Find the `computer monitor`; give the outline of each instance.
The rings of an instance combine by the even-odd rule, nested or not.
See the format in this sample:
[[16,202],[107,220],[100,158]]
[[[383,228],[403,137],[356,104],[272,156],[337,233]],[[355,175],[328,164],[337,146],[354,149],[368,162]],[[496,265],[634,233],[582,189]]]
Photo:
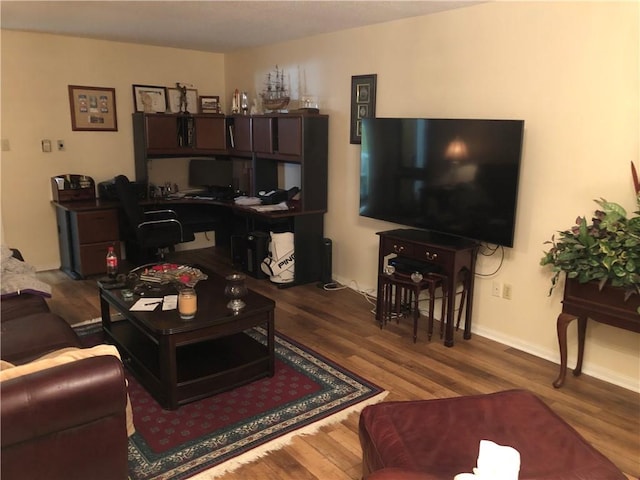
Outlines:
[[211,159],[191,159],[189,165],[189,176],[188,180],[190,187],[203,188],[209,191],[221,191],[231,189],[233,184],[233,174],[232,161],[225,159]]

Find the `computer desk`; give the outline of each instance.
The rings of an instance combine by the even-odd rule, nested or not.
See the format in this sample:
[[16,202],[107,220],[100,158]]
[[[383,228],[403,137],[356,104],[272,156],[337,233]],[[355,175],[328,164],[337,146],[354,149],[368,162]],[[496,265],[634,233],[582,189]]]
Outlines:
[[[253,231],[290,231],[294,233],[295,273],[294,282],[288,286],[315,282],[321,280],[324,231],[323,227],[325,210],[300,210],[296,201],[288,202],[291,208],[287,211],[259,212],[250,207],[237,205],[232,201],[227,201],[187,198],[154,198],[139,201],[145,210],[162,209],[174,209],[185,224],[195,232],[216,231],[216,246],[230,249],[232,236],[244,236]],[[115,201],[97,199],[69,202],[52,201],[56,211],[61,262],[61,269],[75,280],[92,275],[104,274],[105,268],[104,260],[108,246],[115,244],[119,253],[119,240],[123,239],[120,226],[126,224],[120,204]]]

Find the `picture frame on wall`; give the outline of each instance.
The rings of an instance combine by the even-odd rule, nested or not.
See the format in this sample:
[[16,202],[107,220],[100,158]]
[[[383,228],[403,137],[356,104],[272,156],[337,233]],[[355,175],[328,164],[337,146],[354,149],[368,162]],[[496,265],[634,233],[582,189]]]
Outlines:
[[[179,88],[167,88],[168,102],[168,108],[170,113],[180,113],[180,100],[181,92]],[[187,106],[186,110],[190,113],[198,113],[198,94],[197,89],[187,89],[186,93],[187,101]]]
[[219,96],[199,96],[199,112],[205,114],[220,114],[220,109]]
[[136,112],[155,113],[164,113],[167,109],[167,87],[146,85],[134,85],[133,86],[134,107]]
[[94,87],[88,86],[68,85],[68,89],[70,105],[71,122],[73,131],[117,131],[117,119],[115,97],[115,89],[106,87]]
[[351,89],[351,109],[350,144],[361,144],[362,126],[362,119],[375,117],[376,91],[377,74],[362,75],[352,76]]

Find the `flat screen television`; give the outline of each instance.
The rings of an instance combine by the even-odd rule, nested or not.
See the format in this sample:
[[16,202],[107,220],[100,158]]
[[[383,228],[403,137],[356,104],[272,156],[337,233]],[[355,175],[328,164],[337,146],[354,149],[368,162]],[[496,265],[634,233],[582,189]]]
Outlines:
[[362,120],[361,154],[360,215],[425,230],[513,248],[519,176],[523,141],[524,120],[433,119],[403,118],[368,118]]
[[197,187],[213,193],[228,190],[232,188],[233,180],[233,172],[232,161],[228,159],[221,159],[204,158],[200,159],[190,159],[189,166],[188,182],[191,187]]

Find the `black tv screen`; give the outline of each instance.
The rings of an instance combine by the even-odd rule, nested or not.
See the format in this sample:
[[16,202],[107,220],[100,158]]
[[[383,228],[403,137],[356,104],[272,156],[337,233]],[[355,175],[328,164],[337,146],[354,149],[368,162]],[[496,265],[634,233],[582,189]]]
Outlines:
[[367,118],[362,120],[360,207],[360,215],[412,227],[509,247],[513,247],[518,187],[524,128],[523,120],[430,119],[388,118]]

